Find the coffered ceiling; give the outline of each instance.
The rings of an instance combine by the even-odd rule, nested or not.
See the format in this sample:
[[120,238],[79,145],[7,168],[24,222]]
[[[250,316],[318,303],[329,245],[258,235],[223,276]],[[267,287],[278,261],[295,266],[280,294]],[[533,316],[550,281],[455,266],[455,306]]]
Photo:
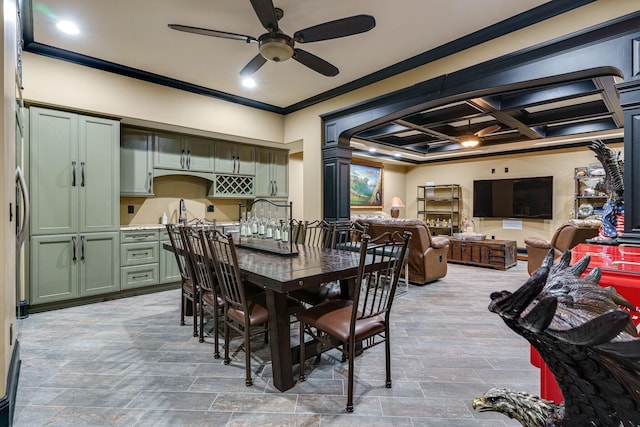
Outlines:
[[[22,0],[24,50],[124,75],[270,111],[286,114],[374,82],[587,4],[594,0],[409,0],[356,2],[335,0],[182,0]],[[509,149],[515,143],[524,148],[552,139],[590,132],[619,131],[622,127],[622,116],[614,87],[615,77],[598,76],[560,85],[525,89],[465,100],[415,113],[359,133],[353,141],[353,147],[362,153],[375,146],[378,156],[389,156],[415,163],[453,155],[469,155],[474,149],[461,149],[461,137],[479,132],[479,145],[486,152]],[[273,5],[284,13],[276,24],[280,32],[293,37],[298,56],[282,62],[263,61],[259,56],[258,37],[269,32],[263,8],[271,9]],[[362,14],[372,16],[376,23],[372,29],[343,37],[307,42],[295,32],[328,22]],[[316,71],[300,56],[308,53],[337,67],[338,74],[330,77]],[[240,71],[255,59],[265,63],[250,75],[257,85],[251,89],[243,86]],[[73,36],[59,31],[56,25],[61,19],[76,22],[79,33]],[[177,24],[205,30],[175,31],[169,24]],[[350,21],[343,31],[349,33],[354,22]]]

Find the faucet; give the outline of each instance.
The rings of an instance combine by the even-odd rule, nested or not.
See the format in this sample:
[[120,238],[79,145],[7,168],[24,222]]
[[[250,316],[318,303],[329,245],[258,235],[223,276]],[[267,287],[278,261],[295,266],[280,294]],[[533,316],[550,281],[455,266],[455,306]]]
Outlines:
[[[186,205],[184,199],[180,199],[179,204],[179,215],[178,222],[182,224],[186,224],[187,219],[186,216]],[[182,213],[185,212],[185,214],[183,218]]]

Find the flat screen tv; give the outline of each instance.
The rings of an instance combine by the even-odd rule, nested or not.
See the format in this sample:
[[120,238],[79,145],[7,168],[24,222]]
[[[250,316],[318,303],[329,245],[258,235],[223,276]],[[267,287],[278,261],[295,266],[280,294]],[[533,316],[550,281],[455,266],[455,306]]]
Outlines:
[[553,210],[553,176],[523,178],[483,180],[475,180],[473,190],[473,217],[496,218],[550,219],[552,219]]

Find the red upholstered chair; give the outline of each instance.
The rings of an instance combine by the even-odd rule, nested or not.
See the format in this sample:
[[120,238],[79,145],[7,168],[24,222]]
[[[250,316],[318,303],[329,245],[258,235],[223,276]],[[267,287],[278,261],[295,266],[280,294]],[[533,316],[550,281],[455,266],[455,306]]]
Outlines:
[[391,388],[390,347],[390,339],[389,316],[408,243],[411,236],[410,232],[399,233],[395,232],[384,234],[373,240],[366,233],[362,238],[360,246],[360,261],[355,288],[351,299],[330,300],[296,314],[300,324],[300,381],[305,381],[305,335],[310,335],[328,347],[336,348],[345,354],[348,360],[348,392],[346,411],[353,412],[354,366],[356,343],[361,343],[362,351],[378,344],[385,343],[386,375],[386,387]]

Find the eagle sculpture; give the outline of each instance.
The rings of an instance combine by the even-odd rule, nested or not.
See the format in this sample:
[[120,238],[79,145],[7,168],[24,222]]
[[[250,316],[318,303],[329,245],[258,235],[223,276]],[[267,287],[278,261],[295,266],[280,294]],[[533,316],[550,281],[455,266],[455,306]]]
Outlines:
[[597,240],[605,241],[610,240],[615,240],[624,227],[624,187],[623,178],[624,162],[620,158],[620,152],[617,153],[600,140],[595,140],[587,147],[594,152],[596,157],[602,165],[605,175],[603,182],[597,185],[595,189],[608,195],[609,197],[603,207],[602,222],[602,226]]
[[527,340],[539,353],[555,377],[565,400],[559,404],[528,394],[505,389],[492,389],[474,400],[473,406],[475,410],[500,412],[518,421],[525,427],[576,426],[623,427],[640,426],[640,340],[629,312],[638,310],[612,288],[597,285],[602,274],[597,267],[581,278],[591,259],[587,256],[570,266],[571,252],[566,251],[557,264],[553,264],[553,252],[549,253],[540,268],[515,292],[502,291],[492,293],[489,310],[500,315],[507,326]]

